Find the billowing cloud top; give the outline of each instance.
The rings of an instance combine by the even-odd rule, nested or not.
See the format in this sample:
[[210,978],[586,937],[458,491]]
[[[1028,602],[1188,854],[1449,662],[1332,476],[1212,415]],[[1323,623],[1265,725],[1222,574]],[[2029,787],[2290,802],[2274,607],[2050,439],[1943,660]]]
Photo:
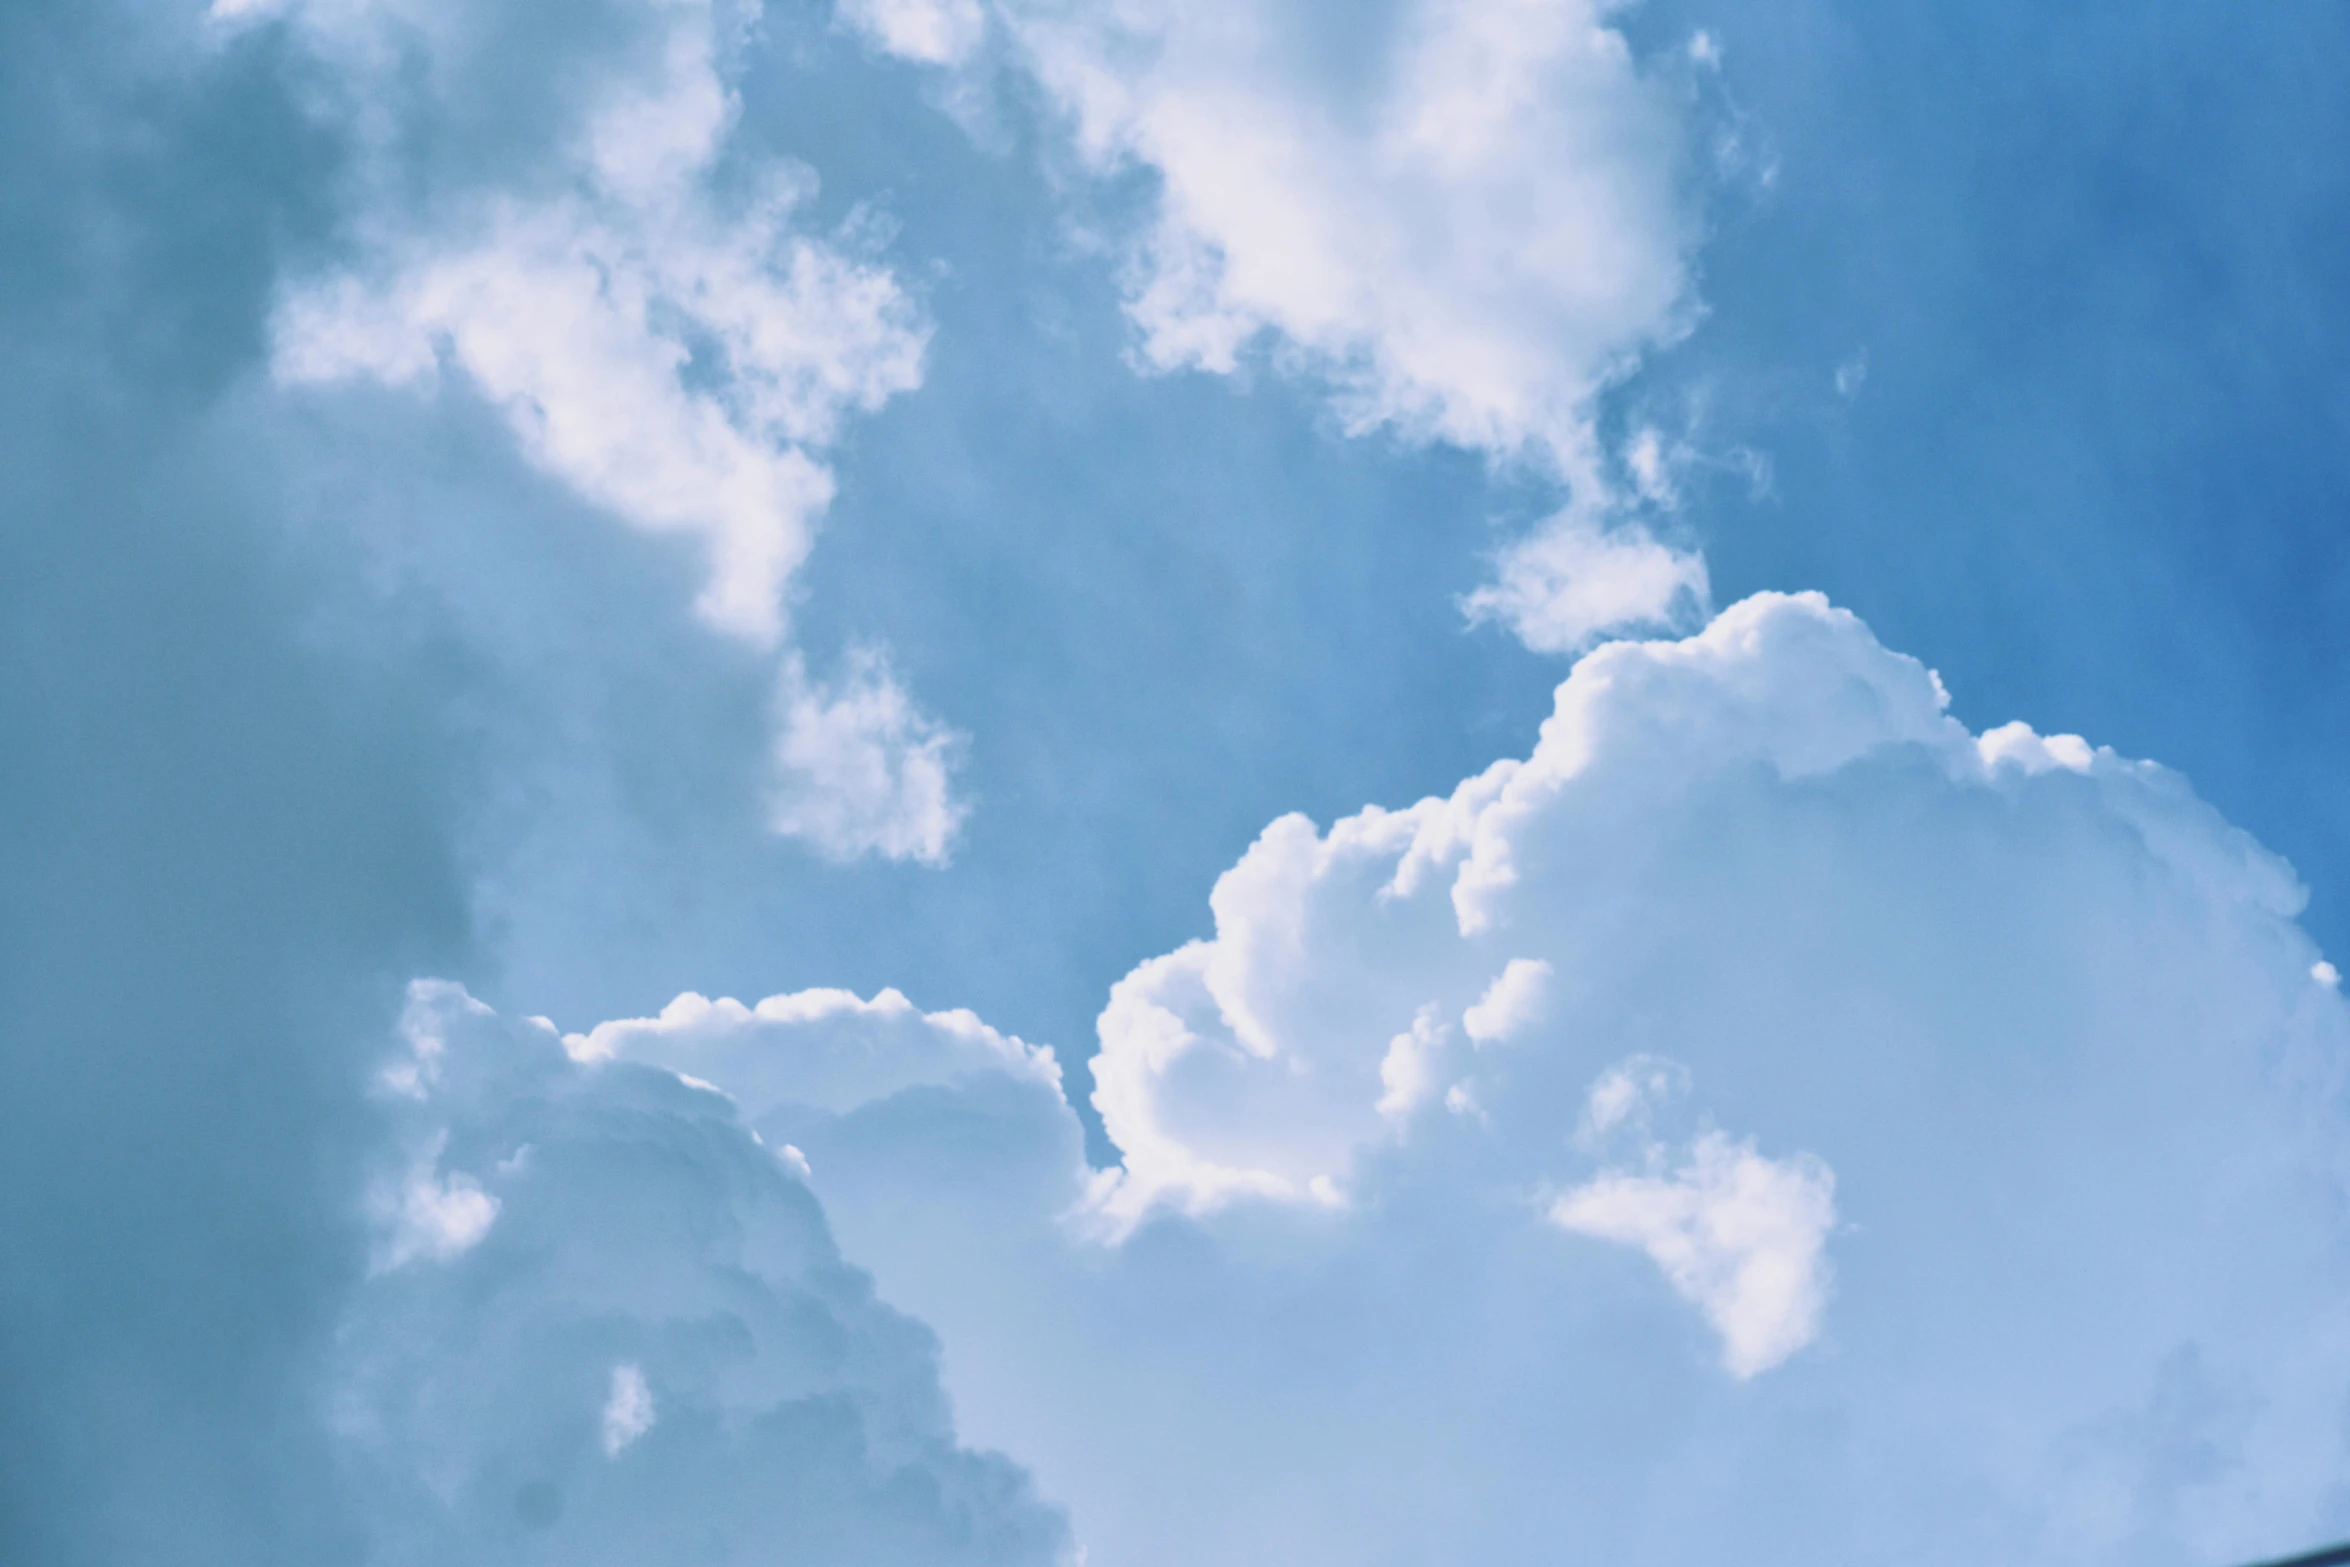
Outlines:
[[[690,1080],[621,1062],[576,1063],[544,1024],[507,1025],[452,985],[412,986],[401,1053],[384,1081],[397,1132],[378,1185],[379,1230],[389,1242],[339,1330],[332,1421],[340,1461],[377,1560],[641,1563],[686,1554],[716,1562],[1053,1564],[1068,1559],[1066,1527],[1010,1463],[957,1448],[929,1333],[876,1300],[869,1279],[841,1261],[796,1150],[762,1145],[723,1096]],[[803,1020],[830,1016],[820,1001],[800,1010]]]
[[[1138,967],[1103,1012],[1096,1098],[1120,1163],[1093,1173],[1051,1058],[964,1015],[821,991],[745,1005],[686,996],[656,1019],[608,1024],[570,1041],[580,1062],[657,1062],[715,1088],[820,1197],[849,1257],[938,1332],[964,1435],[1024,1461],[1096,1558],[1132,1562],[1521,1559],[1573,1540],[1627,1563],[1737,1550],[1743,1560],[2080,1561],[2150,1543],[2219,1556],[2320,1507],[2339,1459],[2341,1168],[2330,1146],[2350,1017],[2293,917],[2301,896],[2288,872],[2159,769],[2012,726],[1975,737],[1949,717],[1938,681],[1819,598],[1762,596],[1683,642],[1612,645],[1577,665],[1535,750],[1408,810],[1274,824],[1215,890],[1216,935]],[[464,1239],[506,1223],[508,1198],[481,1157],[423,1199]],[[592,1452],[598,1401],[633,1392],[601,1364],[576,1379],[580,1452]],[[664,1385],[633,1340],[606,1358],[643,1368],[655,1410]]]

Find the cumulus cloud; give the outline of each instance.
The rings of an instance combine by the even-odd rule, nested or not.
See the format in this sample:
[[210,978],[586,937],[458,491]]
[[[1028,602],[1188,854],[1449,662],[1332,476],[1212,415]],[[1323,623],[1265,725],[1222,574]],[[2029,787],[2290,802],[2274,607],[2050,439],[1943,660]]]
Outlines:
[[[2160,769],[2019,726],[1969,734],[1933,676],[1815,597],[1762,596],[1684,641],[1610,645],[1576,666],[1535,749],[1408,809],[1275,823],[1214,889],[1215,935],[1138,966],[1102,1013],[1095,1097],[1118,1161],[1087,1171],[1075,1118],[1037,1054],[967,1018],[824,994],[745,1005],[687,1002],[673,1021],[616,1025],[601,1047],[720,1085],[772,1145],[789,1138],[850,1255],[939,1333],[963,1430],[1026,1461],[1096,1555],[1130,1562],[1529,1559],[1572,1543],[1615,1561],[2228,1559],[2325,1526],[2350,1384],[2341,1313],[2339,1116],[2350,1021],[2301,931],[2292,875]],[[2116,1490],[2185,1442],[2203,1455],[2192,1476]]]
[[[360,379],[425,389],[453,376],[498,410],[526,457],[584,500],[639,529],[694,540],[706,560],[697,613],[714,629],[766,649],[782,643],[786,587],[807,556],[836,484],[826,458],[845,421],[919,385],[930,327],[919,306],[857,228],[819,234],[802,219],[816,179],[802,164],[729,147],[738,106],[728,73],[759,8],[711,0],[610,6],[578,29],[593,44],[552,47],[551,76],[588,84],[538,112],[489,165],[417,163],[449,130],[498,111],[477,99],[514,86],[477,80],[488,45],[511,19],[428,3],[330,4],[293,0],[273,8],[334,71],[320,111],[360,143],[349,258],[285,286],[273,318],[273,371],[291,387]],[[832,853],[941,861],[960,810],[948,797],[946,736],[869,660],[829,697],[809,686],[797,653],[785,653],[778,829]],[[429,133],[396,114],[417,74],[429,84]],[[229,25],[253,23],[250,7],[215,11]]]
[[608,1021],[564,1038],[567,1050],[582,1062],[620,1059],[659,1063],[700,1077],[722,1079],[730,1093],[757,1109],[788,1101],[837,1115],[918,1087],[948,1085],[974,1075],[998,1074],[1059,1092],[1062,1079],[1053,1052],[998,1033],[967,1010],[924,1013],[896,990],[884,990],[869,1001],[840,990],[812,990],[766,998],[752,1007],[731,999],[682,994],[653,1018]]
[[409,1061],[429,1053],[437,1064],[416,1094],[386,1089],[401,1141],[439,1148],[444,1170],[496,1198],[498,1222],[462,1250],[411,1253],[365,1281],[337,1333],[331,1405],[335,1450],[374,1560],[639,1563],[679,1556],[716,1562],[1052,1564],[1067,1559],[1067,1527],[1011,1463],[957,1445],[929,1333],[877,1300],[868,1278],[843,1262],[802,1172],[744,1127],[729,1099],[678,1076],[607,1058],[573,1059],[550,1028],[502,1021],[452,984],[414,985],[406,1023]]
[[1477,1044],[1491,1044],[1509,1041],[1540,1021],[1554,969],[1542,959],[1516,958],[1508,963],[1477,1003],[1465,1010],[1462,1021],[1465,1034]]
[[968,59],[979,45],[985,33],[986,13],[978,0],[841,0],[839,16],[889,54],[930,65],[957,65]]
[[[923,334],[892,277],[787,228],[808,183],[786,175],[729,219],[668,189],[648,204],[567,200],[486,217],[483,234],[452,248],[428,243],[370,284],[339,275],[289,296],[276,321],[276,371],[296,384],[363,375],[407,385],[455,368],[503,412],[528,456],[591,502],[644,529],[698,537],[709,557],[709,579],[696,607],[714,627],[766,644],[781,635],[781,591],[806,554],[834,483],[817,455],[844,416],[918,383]],[[717,366],[716,386],[692,384]]]
[[1133,260],[1128,299],[1151,363],[1230,371],[1251,341],[1271,338],[1332,380],[1348,418],[1501,453],[1535,451],[1576,470],[1590,455],[1589,403],[1597,388],[1642,349],[1681,328],[1693,223],[1675,189],[1680,127],[1670,95],[1643,74],[1603,4],[1498,0],[1402,6],[1344,18],[1354,36],[1334,63],[1333,17],[1306,6],[1135,4],[1097,10],[1005,1],[1000,7],[1034,72],[1072,121],[1079,147],[1099,168],[1144,167],[1159,179],[1157,211]]
[[[349,267],[302,281],[283,298],[276,321],[275,369],[292,383],[367,376],[402,385],[455,369],[502,411],[530,458],[585,497],[638,527],[699,537],[710,561],[700,612],[717,627],[762,642],[780,635],[782,586],[804,557],[833,483],[820,458],[844,418],[919,384],[928,326],[889,270],[794,222],[814,183],[807,169],[770,158],[743,190],[721,190],[712,175],[738,108],[725,74],[730,49],[757,9],[699,0],[630,9],[634,66],[610,73],[546,129],[544,161],[524,179],[450,192],[422,208],[379,196],[356,219],[364,252]],[[350,115],[382,164],[361,177],[390,184],[408,147],[368,100],[397,101],[395,73],[420,52],[439,81],[461,77],[479,37],[444,7],[387,3],[353,7],[298,3],[278,7],[343,74]]]
[[866,853],[936,865],[945,863],[969,807],[952,792],[953,769],[966,740],[917,709],[879,653],[859,649],[837,683],[812,681],[798,657],[787,661],[780,700],[782,715],[774,745],[779,783],[770,818],[776,831],[806,840],[834,859],[850,859]]
[[[1604,534],[1619,497],[1594,421],[1598,397],[1646,351],[1683,335],[1695,317],[1690,260],[1700,229],[1681,175],[1685,108],[1676,85],[1635,58],[1607,0],[1419,0],[1372,8],[1218,0],[1071,7],[1051,0],[989,0],[1009,57],[1041,87],[1084,167],[1103,179],[1147,175],[1155,197],[1123,253],[1124,296],[1147,367],[1231,373],[1260,352],[1325,384],[1346,427],[1456,444],[1565,479],[1576,489],[1579,521],[1557,521],[1511,556],[1485,610],[1539,646],[1578,651],[1599,631],[1670,623],[1685,595],[1704,596],[1703,564],[1632,525]],[[985,30],[978,4],[860,0],[843,11],[884,50],[937,65],[969,59]]]
[[615,1457],[651,1429],[656,1419],[652,1395],[641,1368],[633,1363],[622,1363],[613,1368],[611,1391],[602,1416],[603,1447],[607,1457]]
[[[1725,1366],[1736,1376],[1749,1377],[1779,1364],[1816,1338],[1828,1292],[1825,1240],[1834,1223],[1834,1174],[1818,1159],[1802,1155],[1776,1161],[1714,1129],[1707,1129],[1677,1162],[1663,1144],[1650,1138],[1639,1148],[1637,1169],[1611,1168],[1551,1201],[1546,1216],[1563,1230],[1641,1247],[1664,1272],[1678,1293],[1701,1308],[1722,1338]],[[1593,1085],[1584,1120],[1585,1133],[1597,1139],[1635,1119],[1646,1125],[1649,1097],[1681,1089],[1688,1079],[1671,1064],[1643,1058],[1611,1068]]]
[[436,1168],[444,1143],[436,1142],[424,1150],[415,1167],[397,1185],[378,1189],[372,1205],[385,1232],[377,1263],[380,1268],[398,1268],[422,1256],[445,1261],[477,1244],[497,1218],[498,1202],[463,1172],[442,1177]]
[[1668,1277],[1679,1294],[1701,1307],[1723,1340],[1725,1366],[1744,1378],[1774,1367],[1816,1338],[1826,1296],[1825,1238],[1834,1220],[1832,1172],[1815,1159],[1771,1160],[1715,1131],[1698,1139],[1686,1163],[1669,1176],[1609,1172],[1559,1197],[1549,1209],[1550,1220],[1564,1230],[1641,1247]]
[[1662,543],[1640,522],[1604,526],[1586,512],[1570,510],[1505,547],[1496,558],[1495,580],[1467,594],[1462,605],[1472,623],[1499,623],[1535,652],[1578,654],[1609,633],[1640,627],[1668,627],[1710,608],[1710,582],[1703,556]]

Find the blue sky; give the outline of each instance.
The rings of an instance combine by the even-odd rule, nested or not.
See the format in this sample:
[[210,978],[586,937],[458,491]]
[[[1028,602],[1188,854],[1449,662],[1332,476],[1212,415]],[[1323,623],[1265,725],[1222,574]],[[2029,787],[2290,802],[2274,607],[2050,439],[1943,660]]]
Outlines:
[[1213,3],[290,0],[129,8],[33,3],[0,14],[0,626],[0,1555],[60,1563],[764,1560],[1414,1563],[1524,1559],[2226,1563],[2350,1533],[2341,998],[2350,834],[2341,803],[2347,303],[2338,8],[1764,5],[1725,0]]

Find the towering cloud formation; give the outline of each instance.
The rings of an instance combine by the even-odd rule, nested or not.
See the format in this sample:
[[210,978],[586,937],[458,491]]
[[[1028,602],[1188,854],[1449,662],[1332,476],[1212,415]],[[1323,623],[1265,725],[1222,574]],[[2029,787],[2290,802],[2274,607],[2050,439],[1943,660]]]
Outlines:
[[[351,255],[286,289],[275,319],[274,367],[281,382],[304,386],[361,377],[414,388],[454,374],[500,411],[528,459],[590,503],[646,531],[695,538],[708,560],[697,610],[714,629],[771,648],[784,636],[783,597],[835,489],[824,455],[845,420],[919,384],[928,328],[917,305],[853,230],[817,235],[800,218],[816,177],[792,161],[743,153],[720,169],[738,107],[727,68],[760,8],[725,0],[598,5],[561,39],[538,37],[547,82],[509,80],[499,51],[534,30],[529,10],[390,0],[347,6],[312,0],[219,0],[214,14],[233,26],[280,14],[327,68],[315,109],[356,142]],[[879,662],[860,663],[842,690],[811,681],[799,657],[781,664],[778,827],[834,854],[942,860],[960,812],[945,799],[947,731],[916,711]],[[443,144],[450,126],[482,145],[468,156]]]
[[1040,1567],[1066,1559],[1067,1529],[1010,1464],[956,1447],[928,1332],[876,1301],[869,1279],[841,1262],[795,1149],[761,1145],[722,1095],[690,1081],[625,1063],[574,1062],[545,1025],[508,1025],[450,985],[413,987],[400,1057],[383,1083],[399,1133],[382,1175],[388,1241],[339,1332],[333,1404],[337,1450],[374,1560],[639,1564],[663,1560]]
[[1571,1548],[1620,1562],[2222,1560],[2321,1527],[2350,1390],[2337,1123],[2350,1015],[2305,936],[2291,874],[2159,769],[2012,725],[1976,737],[1949,717],[1938,681],[1815,597],[1760,597],[1685,642],[1611,645],[1577,665],[1535,750],[1407,810],[1275,823],[1214,891],[1215,935],[1138,967],[1102,1014],[1096,1100],[1120,1163],[1093,1174],[1049,1059],[967,1017],[823,993],[744,1006],[686,998],[657,1020],[608,1025],[572,1042],[579,1055],[659,1062],[732,1093],[752,1126],[803,1156],[849,1256],[938,1331],[964,1430],[1027,1461],[1098,1557],[1132,1563],[1525,1560]]

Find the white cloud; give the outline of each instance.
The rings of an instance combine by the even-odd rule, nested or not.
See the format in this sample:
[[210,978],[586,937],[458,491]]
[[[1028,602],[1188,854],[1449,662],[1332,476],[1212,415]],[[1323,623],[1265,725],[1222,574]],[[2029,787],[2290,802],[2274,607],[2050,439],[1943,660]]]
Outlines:
[[360,1286],[336,1332],[330,1357],[334,1452],[369,1561],[551,1561],[613,1567],[663,1560],[856,1562],[884,1567],[1059,1567],[1069,1556],[1066,1526],[1013,1464],[957,1445],[930,1334],[875,1299],[869,1279],[842,1262],[815,1198],[715,1091],[623,1060],[572,1060],[550,1028],[500,1021],[452,984],[420,984],[411,992],[409,1054],[427,1034],[441,1043],[424,1096],[388,1096],[396,1142],[442,1147],[445,1162],[500,1202],[498,1225],[438,1266],[379,1271]]
[[[1487,1006],[1500,959],[1483,956],[1497,939],[1524,947],[1543,935],[1552,912],[1521,889],[1558,833],[1574,831],[1573,801],[1585,793],[1612,794],[1624,769],[1694,771],[1750,758],[1787,777],[1831,772],[1885,746],[1920,746],[1964,777],[1981,778],[1985,763],[1970,736],[1944,715],[1940,685],[1917,664],[1882,653],[1855,621],[1813,598],[1747,600],[1686,643],[1616,644],[1584,660],[1559,692],[1558,709],[1527,762],[1501,762],[1454,793],[1398,813],[1373,809],[1319,833],[1300,817],[1276,822],[1214,891],[1218,937],[1143,965],[1118,986],[1103,1017],[1096,1104],[1127,1158],[1107,1209],[1129,1223],[1158,1200],[1198,1209],[1244,1193],[1297,1196],[1321,1180],[1343,1188],[1360,1153],[1387,1136],[1382,1111],[1441,1092],[1429,1050],[1410,1052],[1408,1096],[1384,1086],[1392,1047],[1372,1049],[1426,1012],[1430,1027]],[[1573,953],[1527,958],[1567,973]],[[1304,951],[1339,966],[1330,974],[1299,960]]]
[[1375,1106],[1379,1114],[1393,1119],[1406,1118],[1433,1097],[1439,1087],[1440,1055],[1450,1035],[1450,1028],[1438,1021],[1437,1010],[1432,1005],[1417,1012],[1409,1029],[1394,1036],[1378,1068],[1383,1092]]
[[[579,34],[616,38],[585,62],[550,59],[551,76],[587,83],[554,102],[533,141],[496,178],[475,166],[411,168],[418,143],[386,105],[406,102],[411,75],[460,97],[478,69],[482,38],[460,9],[398,0],[352,6],[303,0],[281,8],[334,75],[331,108],[359,144],[350,260],[284,287],[273,318],[273,372],[288,387],[361,379],[426,389],[457,378],[498,411],[529,461],[584,500],[639,530],[693,540],[705,560],[697,613],[714,630],[781,653],[775,827],[840,858],[868,854],[942,864],[964,809],[951,790],[955,736],[918,712],[876,653],[859,653],[835,688],[816,685],[786,640],[785,599],[836,489],[827,457],[847,420],[919,385],[930,327],[918,305],[858,230],[815,233],[803,217],[816,183],[806,167],[729,144],[737,112],[730,60],[758,9],[715,0],[621,3]],[[472,101],[434,104],[434,114],[459,125],[490,111]]]
[[1156,218],[1135,258],[1129,302],[1154,364],[1230,370],[1251,340],[1269,336],[1334,382],[1349,418],[1500,453],[1531,452],[1578,472],[1593,449],[1587,411],[1595,391],[1644,347],[1675,334],[1685,321],[1686,255],[1696,231],[1674,183],[1681,128],[1669,93],[1644,77],[1604,6],[1585,0],[1456,0],[1345,14],[1342,28],[1297,6],[1141,3],[1086,10],[1013,1],[1000,6],[1037,76],[1074,122],[1079,144],[1099,168],[1146,167],[1162,182]]
[[[1113,991],[1092,1072],[1118,1164],[1088,1173],[1076,1118],[1034,1056],[971,1019],[821,992],[745,1006],[694,1001],[613,1049],[720,1084],[770,1143],[799,1147],[846,1252],[938,1331],[962,1430],[1027,1461],[1097,1559],[1170,1567],[1204,1561],[1531,1560],[1574,1546],[1632,1567],[1700,1559],[2054,1563],[2117,1557],[2248,1558],[2279,1534],[2318,1533],[2344,1457],[2340,1410],[2350,1401],[2338,1146],[2350,1013],[2314,970],[2291,874],[2159,769],[2012,725],[1977,738],[1949,717],[1940,683],[1817,598],[1760,597],[1684,641],[1607,646],[1575,667],[1536,748],[1411,809],[1275,823],[1215,888],[1213,937],[1143,963]],[[2198,1443],[2198,1476],[2113,1492],[2180,1442]],[[2183,1355],[2231,1395],[2164,1413]]]
[[[946,1085],[974,1075],[999,1074],[1059,1091],[1061,1078],[1053,1052],[996,1032],[966,1010],[924,1013],[893,988],[866,1001],[845,990],[813,990],[765,998],[754,1006],[688,993],[677,997],[654,1018],[613,1020],[565,1037],[566,1050],[579,1061],[631,1060],[657,1064],[724,1082],[727,1091],[755,1108],[786,1100],[838,1115],[916,1087]],[[779,1038],[792,1041],[788,1052],[778,1049]]]
[[1578,1137],[1585,1146],[1598,1148],[1621,1127],[1632,1126],[1648,1134],[1656,1108],[1688,1095],[1692,1086],[1689,1073],[1677,1062],[1650,1055],[1638,1055],[1609,1067],[1592,1083]]
[[[1676,1161],[1662,1143],[1646,1138],[1638,1151],[1641,1170],[1610,1168],[1557,1197],[1546,1208],[1548,1220],[1567,1231],[1643,1248],[1682,1297],[1699,1306],[1722,1338],[1724,1366],[1741,1379],[1769,1370],[1816,1339],[1826,1305],[1830,1272],[1825,1241],[1835,1222],[1833,1173],[1818,1159],[1800,1154],[1774,1161],[1718,1130],[1708,1129]],[[1588,1133],[1602,1134],[1643,1113],[1648,1099],[1686,1086],[1673,1064],[1642,1058],[1613,1067],[1594,1083],[1583,1122]]]
[[1506,1043],[1540,1021],[1554,969],[1542,959],[1513,958],[1482,995],[1463,1015],[1463,1031],[1478,1045]]
[[656,1420],[654,1401],[641,1367],[631,1363],[621,1363],[613,1367],[610,1392],[602,1416],[602,1444],[607,1457],[614,1457],[651,1430]]
[[[722,72],[730,28],[725,7],[703,2],[648,8],[659,25],[645,67],[578,108],[554,193],[480,192],[420,222],[390,207],[361,217],[367,254],[348,270],[313,278],[286,294],[275,319],[275,369],[293,384],[365,376],[396,384],[419,383],[447,364],[501,410],[530,459],[592,503],[645,530],[699,538],[710,574],[698,608],[714,627],[766,644],[781,635],[781,590],[805,556],[834,484],[821,458],[844,418],[919,384],[928,326],[891,273],[796,225],[814,179],[804,168],[772,162],[748,194],[722,195],[708,178],[736,111]],[[358,94],[385,91],[368,27],[392,27],[391,16],[311,5],[295,9],[352,73]]]
[[860,649],[836,683],[813,682],[796,656],[786,662],[775,748],[778,784],[770,815],[775,832],[806,840],[827,856],[846,860],[866,853],[936,865],[945,863],[968,809],[952,792],[953,771],[966,739],[918,711],[878,652]]
[[442,1177],[434,1168],[442,1149],[437,1143],[428,1148],[402,1181],[377,1192],[373,1205],[388,1231],[377,1257],[378,1268],[401,1268],[421,1258],[443,1263],[469,1250],[488,1233],[498,1214],[499,1204],[472,1177],[461,1172]]
[[1497,558],[1496,580],[1471,592],[1462,603],[1472,622],[1499,622],[1535,652],[1579,653],[1607,634],[1635,627],[1662,628],[1710,609],[1710,582],[1702,555],[1665,545],[1637,522],[1605,527],[1581,512],[1560,515],[1504,549]]
[[970,57],[984,37],[986,14],[978,0],[839,0],[840,19],[868,37],[885,52],[928,65],[957,65]]
[[[1155,183],[1155,201],[1123,252],[1125,299],[1148,367],[1231,373],[1258,351],[1325,384],[1346,426],[1456,444],[1563,478],[1574,487],[1582,525],[1517,552],[1487,610],[1543,647],[1577,650],[1603,630],[1669,623],[1685,593],[1703,599],[1702,565],[1631,526],[1611,537],[1598,526],[1620,509],[1594,421],[1598,397],[1649,349],[1682,336],[1696,316],[1689,267],[1700,229],[1680,168],[1686,131],[1677,87],[1636,60],[1606,0],[1413,0],[1367,8],[1249,0],[1133,0],[1093,7],[1048,0],[991,0],[1011,57],[1033,77],[1066,124],[1080,163],[1106,180],[1141,171]],[[939,63],[967,58],[982,28],[972,0],[951,6],[870,3],[850,8],[869,34],[906,57]]]

